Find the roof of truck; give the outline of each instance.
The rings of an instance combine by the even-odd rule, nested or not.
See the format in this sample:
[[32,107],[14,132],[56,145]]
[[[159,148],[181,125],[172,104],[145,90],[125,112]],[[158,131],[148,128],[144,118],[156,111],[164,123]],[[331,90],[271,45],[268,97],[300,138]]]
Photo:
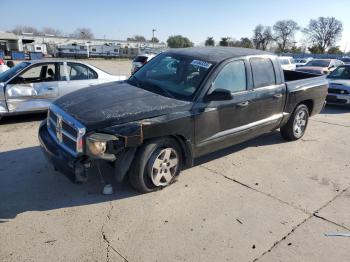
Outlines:
[[273,55],[268,52],[255,49],[244,48],[230,47],[193,47],[191,48],[170,49],[166,52],[170,53],[186,55],[195,57],[202,60],[218,63],[224,60],[231,58],[246,56],[257,55]]

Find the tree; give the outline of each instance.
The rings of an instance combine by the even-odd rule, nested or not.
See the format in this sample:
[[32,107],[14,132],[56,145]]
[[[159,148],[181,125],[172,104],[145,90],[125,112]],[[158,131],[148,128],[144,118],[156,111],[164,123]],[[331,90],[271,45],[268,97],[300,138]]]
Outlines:
[[215,41],[213,37],[208,37],[205,42],[205,46],[215,46]]
[[13,33],[19,35],[19,34],[28,33],[35,35],[35,36],[40,35],[39,30],[36,28],[30,26],[26,26],[18,25],[12,30],[10,31]]
[[302,53],[303,52],[302,47],[299,47],[293,46],[290,50],[291,53]]
[[229,38],[227,37],[222,37],[219,43],[220,46],[224,46],[225,47],[229,46]]
[[51,35],[58,36],[62,36],[62,35],[61,31],[53,28],[47,27],[43,28],[43,29],[41,33],[44,35]]
[[241,43],[241,47],[246,48],[254,48],[253,42],[248,38],[247,37],[243,37],[243,39],[242,37],[240,41]]
[[339,46],[332,46],[334,47],[330,47],[328,50],[328,54],[340,54],[344,53],[340,50]]
[[70,33],[70,37],[78,38],[83,39],[90,39],[94,38],[94,34],[92,32],[90,28],[77,28],[71,35]]
[[274,35],[274,39],[276,42],[278,46],[279,51],[282,52],[286,52],[289,47],[293,45],[295,33],[300,29],[298,25],[295,21],[291,20],[282,20],[276,22],[273,27]]
[[193,45],[193,44],[188,38],[181,35],[173,35],[175,36],[170,36],[167,41],[168,46],[171,48],[183,48],[192,47]]
[[267,26],[259,25],[254,29],[253,42],[254,44],[256,49],[266,50],[268,45],[273,39],[271,28],[272,27]]
[[146,38],[144,36],[140,35],[135,35],[132,37],[127,38],[127,41],[142,42],[146,42]]
[[242,37],[240,40],[236,41],[229,41],[229,46],[239,47],[246,48],[254,48],[252,41],[248,38],[246,37]]
[[320,46],[318,45],[314,45],[310,47],[308,47],[309,52],[313,54],[320,54],[324,53],[324,52]]
[[156,37],[152,37],[154,38],[151,38],[150,42],[155,43],[159,43],[160,42],[158,38]]
[[318,46],[319,50],[324,53],[328,47],[334,46],[341,36],[343,28],[342,22],[338,20],[333,17],[319,17],[317,20],[313,19],[310,20],[309,24],[303,31],[306,35],[313,46]]

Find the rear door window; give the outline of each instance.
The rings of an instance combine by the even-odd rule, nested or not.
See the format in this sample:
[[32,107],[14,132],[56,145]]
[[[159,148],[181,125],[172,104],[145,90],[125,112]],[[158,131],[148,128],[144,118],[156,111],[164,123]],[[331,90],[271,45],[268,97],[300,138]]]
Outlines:
[[98,77],[97,73],[90,68],[82,64],[72,63],[67,63],[67,72],[70,78],[70,80],[74,81],[75,80],[84,80],[97,79]]
[[275,85],[276,83],[276,78],[274,68],[271,60],[267,58],[251,58],[250,61],[253,75],[254,87],[254,88],[258,88],[266,86]]

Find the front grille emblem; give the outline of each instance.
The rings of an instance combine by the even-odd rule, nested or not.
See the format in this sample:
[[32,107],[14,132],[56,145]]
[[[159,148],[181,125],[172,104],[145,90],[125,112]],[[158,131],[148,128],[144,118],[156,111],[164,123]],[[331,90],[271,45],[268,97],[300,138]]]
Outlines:
[[56,136],[59,142],[62,143],[63,140],[62,135],[62,116],[61,116],[57,114],[56,127]]

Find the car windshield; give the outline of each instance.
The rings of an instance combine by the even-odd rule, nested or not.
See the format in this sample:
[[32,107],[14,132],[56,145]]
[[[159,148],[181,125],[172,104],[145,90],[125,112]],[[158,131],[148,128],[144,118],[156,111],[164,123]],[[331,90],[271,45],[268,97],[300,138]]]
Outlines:
[[304,59],[296,59],[295,62],[298,63],[306,63],[306,60]]
[[145,63],[147,61],[148,57],[146,56],[138,56],[132,61],[134,62],[138,62]]
[[213,63],[207,61],[203,61],[192,57],[174,54],[163,53],[154,58],[133,75],[127,82],[131,84],[155,93],[182,100],[192,100],[196,92],[199,88],[203,80],[214,65]]
[[31,64],[28,62],[23,62],[19,64],[18,64],[15,66],[4,72],[0,74],[0,82],[7,82],[9,80],[19,72],[23,70],[25,68]]
[[331,61],[329,60],[311,60],[313,61],[309,61],[306,65],[306,66],[321,67],[329,67]]
[[350,66],[340,66],[331,73],[328,77],[328,78],[335,79],[350,79]]
[[284,58],[281,58],[279,59],[281,64],[284,65],[288,65],[289,64],[289,60]]
[[343,61],[345,63],[350,63],[350,58],[342,58],[341,61]]

